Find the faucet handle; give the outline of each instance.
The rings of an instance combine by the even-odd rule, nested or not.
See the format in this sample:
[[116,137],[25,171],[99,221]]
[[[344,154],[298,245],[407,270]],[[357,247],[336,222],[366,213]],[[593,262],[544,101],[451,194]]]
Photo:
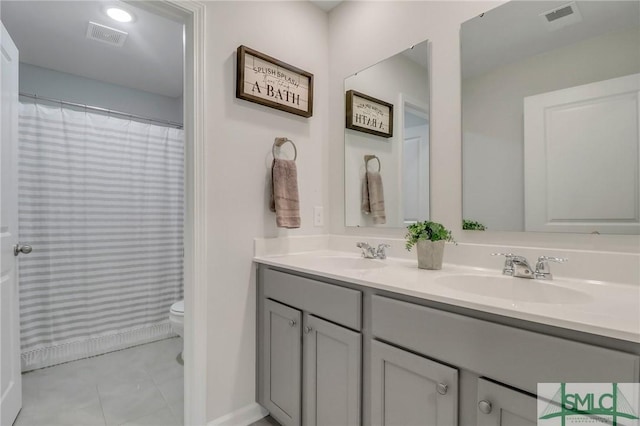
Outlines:
[[490,254],[492,255],[490,256],[505,256],[507,259],[512,258],[515,256],[511,253],[503,253],[495,252]]
[[373,247],[371,247],[368,243],[364,242],[359,242],[355,245],[362,250],[362,257],[367,258],[374,258],[375,256],[375,252]]
[[491,256],[504,256],[505,258],[505,263],[502,271],[503,275],[508,275],[513,276],[514,269],[513,264],[513,260],[515,256],[514,254],[510,253],[491,253]]
[[538,262],[550,261],[558,263],[563,263],[568,262],[569,259],[568,258],[564,258],[545,256],[543,255],[538,258]]
[[376,251],[376,255],[378,259],[386,259],[386,248],[390,248],[391,247],[389,244],[383,243],[381,244],[379,244],[377,249]]
[[563,258],[547,256],[542,255],[538,259],[536,265],[536,269],[534,275],[536,279],[551,280],[553,277],[550,271],[550,266],[549,268],[548,262],[564,263],[568,262],[569,258]]

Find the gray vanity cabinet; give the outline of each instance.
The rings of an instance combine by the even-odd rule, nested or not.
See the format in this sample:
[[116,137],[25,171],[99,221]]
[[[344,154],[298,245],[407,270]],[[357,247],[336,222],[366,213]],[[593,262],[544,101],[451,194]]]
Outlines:
[[537,401],[535,397],[538,383],[626,383],[640,381],[640,345],[603,338],[471,311],[462,311],[378,290],[321,278],[315,279],[262,266],[258,271],[258,400],[282,426],[408,426],[476,425],[481,426],[517,426],[536,425]]
[[478,405],[477,426],[535,426],[537,423],[537,400],[532,396],[480,378],[478,381],[477,401]]
[[371,421],[373,426],[396,426],[413,425],[436,426],[457,425],[458,401],[458,370],[378,341],[373,341],[371,348]]
[[303,357],[304,371],[303,408],[305,426],[354,425],[360,425],[361,350],[361,334],[331,323],[309,314],[305,314],[303,332]]
[[357,426],[361,424],[362,361],[361,306],[362,292],[268,269],[260,268],[258,309],[262,311],[258,340],[258,357],[260,361],[258,376],[258,400],[282,426]]
[[301,340],[302,316],[301,312],[271,300],[265,300],[264,307],[264,349],[263,360],[265,378],[263,391],[265,396],[264,405],[283,426],[301,425],[301,403],[300,399],[301,389],[301,356],[302,344]]

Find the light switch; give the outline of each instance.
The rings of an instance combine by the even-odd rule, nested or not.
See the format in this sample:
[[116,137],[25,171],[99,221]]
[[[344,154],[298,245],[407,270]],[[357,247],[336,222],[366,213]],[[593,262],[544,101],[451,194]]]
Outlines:
[[314,209],[314,226],[317,227],[321,227],[324,225],[323,214],[323,207],[321,206],[315,206]]

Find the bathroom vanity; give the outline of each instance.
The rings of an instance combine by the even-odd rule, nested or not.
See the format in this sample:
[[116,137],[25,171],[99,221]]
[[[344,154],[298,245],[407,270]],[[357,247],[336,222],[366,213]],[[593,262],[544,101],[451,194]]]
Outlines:
[[[640,382],[640,337],[638,320],[638,290],[635,286],[558,283],[503,277],[498,273],[451,265],[438,272],[417,270],[414,261],[391,259],[384,261],[359,259],[351,254],[326,253],[257,257],[258,312],[257,341],[258,352],[257,399],[281,425],[535,425],[537,421],[537,383],[584,382]],[[454,283],[474,279],[479,276],[478,289],[486,288],[489,296],[462,291]],[[507,291],[499,297],[491,294],[490,280]],[[529,286],[533,290],[521,292],[520,285]]]

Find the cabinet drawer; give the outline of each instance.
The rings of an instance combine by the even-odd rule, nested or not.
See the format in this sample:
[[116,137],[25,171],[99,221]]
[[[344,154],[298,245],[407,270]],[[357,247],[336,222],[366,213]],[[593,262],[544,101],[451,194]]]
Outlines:
[[639,356],[493,323],[379,296],[373,296],[372,301],[373,320],[372,329],[374,336],[448,363],[477,373],[535,394],[538,382],[637,382],[640,377],[639,368]]
[[265,297],[273,299],[313,314],[317,316],[350,328],[356,330],[361,330],[362,297],[361,292],[269,269],[261,267],[261,275]]

